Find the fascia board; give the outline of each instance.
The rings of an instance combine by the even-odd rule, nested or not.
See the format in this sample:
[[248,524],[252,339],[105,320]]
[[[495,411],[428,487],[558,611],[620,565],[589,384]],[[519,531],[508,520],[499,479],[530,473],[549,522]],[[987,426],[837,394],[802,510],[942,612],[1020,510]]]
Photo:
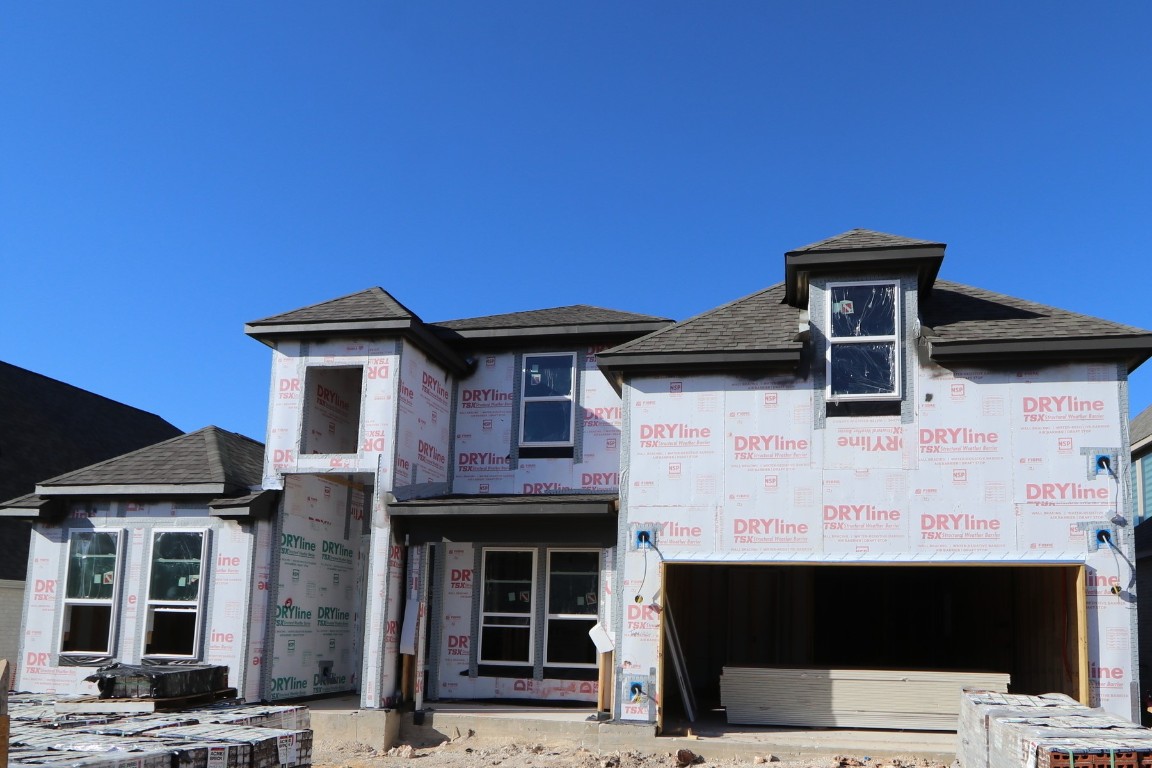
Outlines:
[[961,362],[1004,359],[1008,361],[1023,359],[1110,359],[1127,361],[1129,373],[1152,356],[1152,335],[1134,336],[1109,336],[1068,339],[1038,339],[966,340],[948,341],[930,337],[930,357],[937,362]]
[[667,327],[672,321],[654,322],[619,324],[608,323],[600,324],[582,324],[559,326],[542,326],[507,328],[473,329],[444,329],[438,333],[442,338],[469,341],[489,339],[540,338],[578,336],[632,335],[641,336]]
[[803,346],[798,343],[792,348],[743,352],[727,352],[723,351],[709,352],[631,354],[601,354],[597,356],[598,363],[602,369],[617,370],[666,368],[670,369],[695,368],[742,368],[764,365],[794,365],[801,362]]
[[602,502],[552,502],[542,501],[537,503],[494,504],[426,503],[408,506],[403,503],[388,505],[388,513],[393,516],[438,516],[443,515],[482,516],[494,515],[511,516],[531,515],[610,514],[615,511],[614,498]]
[[785,254],[785,292],[784,303],[805,309],[808,299],[808,275],[814,272],[837,274],[848,274],[865,271],[902,270],[916,269],[918,276],[918,285],[923,295],[920,299],[922,303],[934,284],[944,257],[944,245],[929,246],[914,246],[906,248],[887,248],[870,250],[791,252]]
[[245,334],[263,341],[265,337],[282,336],[293,337],[317,335],[341,335],[354,334],[366,331],[403,331],[412,327],[413,321],[409,319],[392,319],[390,320],[374,320],[310,322],[255,324],[249,323],[245,324]]
[[36,485],[36,493],[43,496],[172,496],[207,495],[220,496],[229,491],[223,483],[201,483],[199,484],[122,484],[65,486],[61,485]]

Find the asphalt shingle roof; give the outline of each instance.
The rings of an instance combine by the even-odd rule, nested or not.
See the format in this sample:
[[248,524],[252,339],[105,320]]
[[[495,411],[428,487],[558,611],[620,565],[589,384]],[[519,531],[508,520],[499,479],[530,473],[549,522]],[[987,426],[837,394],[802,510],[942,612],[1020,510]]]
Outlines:
[[886,249],[894,248],[928,246],[941,246],[945,244],[932,241],[916,239],[864,229],[857,228],[835,236],[791,250],[789,253],[839,251]]
[[49,494],[54,487],[131,485],[136,486],[156,485],[161,486],[213,484],[221,484],[233,492],[260,485],[262,478],[264,447],[261,443],[236,433],[210,426],[200,430],[65,474],[41,482],[39,487]]
[[1152,435],[1152,406],[1149,406],[1137,415],[1130,423],[1130,442],[1134,445]]
[[623,324],[639,322],[670,322],[669,318],[664,318],[603,308],[587,305],[573,305],[561,307],[517,312],[444,321],[429,324],[430,326],[456,331],[486,329],[534,328],[556,326],[569,326],[585,324]]
[[378,286],[359,292],[251,322],[249,325],[276,325],[300,323],[333,322],[350,322],[363,321],[416,319],[415,315],[386,291]]
[[609,350],[610,354],[625,353],[630,355],[733,351],[754,351],[792,347],[797,345],[796,338],[799,328],[799,310],[781,303],[784,293],[784,284],[780,283],[763,290]]

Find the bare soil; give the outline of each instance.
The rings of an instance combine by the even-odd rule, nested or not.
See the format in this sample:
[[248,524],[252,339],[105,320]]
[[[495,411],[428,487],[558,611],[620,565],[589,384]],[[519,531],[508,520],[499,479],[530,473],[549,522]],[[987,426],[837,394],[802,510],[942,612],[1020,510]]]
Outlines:
[[322,744],[314,745],[313,765],[320,768],[426,768],[433,766],[448,768],[634,768],[685,768],[689,766],[716,767],[763,765],[767,768],[855,768],[951,768],[946,764],[913,757],[878,759],[841,755],[784,759],[766,752],[753,757],[710,760],[688,750],[660,753],[632,751],[597,753],[584,748],[561,744],[526,744],[473,737],[462,737],[431,746],[400,745],[382,753],[364,745],[335,747]]

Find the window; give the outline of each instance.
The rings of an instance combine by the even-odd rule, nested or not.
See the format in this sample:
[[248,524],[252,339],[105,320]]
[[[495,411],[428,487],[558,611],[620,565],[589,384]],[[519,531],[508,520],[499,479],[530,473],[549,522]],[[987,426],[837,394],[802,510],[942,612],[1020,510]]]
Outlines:
[[520,422],[520,445],[531,447],[573,447],[574,415],[575,363],[576,357],[574,353],[529,354],[523,357]]
[[481,663],[499,665],[531,665],[533,661],[533,639],[534,589],[536,552],[532,550],[485,549],[483,553],[483,587],[479,658]]
[[483,550],[479,664],[518,668],[516,674],[530,674],[537,662],[534,654],[540,626],[544,626],[544,677],[566,676],[555,668],[596,669],[597,653],[588,632],[598,619],[600,552],[596,550],[539,550],[539,554],[547,558],[547,574],[543,587],[545,598],[543,606],[537,599],[536,569],[538,550],[491,548]]
[[119,565],[120,531],[73,532],[69,546],[60,650],[65,654],[111,655],[114,605]]
[[899,288],[896,282],[829,284],[829,308],[827,366],[827,394],[830,400],[890,400],[899,398],[901,377],[899,336]]
[[600,555],[599,551],[554,550],[548,552],[548,597],[545,664],[575,667],[597,667],[596,648],[588,633],[597,620]]
[[153,534],[148,595],[144,655],[149,656],[196,658],[199,651],[201,600],[203,593],[202,566],[206,537],[203,531],[161,531]]

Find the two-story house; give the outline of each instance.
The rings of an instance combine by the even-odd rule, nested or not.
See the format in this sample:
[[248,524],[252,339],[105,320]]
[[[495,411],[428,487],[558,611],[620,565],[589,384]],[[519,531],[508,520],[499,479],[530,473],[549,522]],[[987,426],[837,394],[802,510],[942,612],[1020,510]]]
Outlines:
[[283,490],[271,589],[275,618],[268,649],[270,699],[360,689],[364,707],[385,707],[399,698],[561,698],[595,701],[598,660],[588,629],[611,621],[605,587],[610,583],[617,535],[622,403],[596,365],[596,352],[665,327],[669,320],[583,305],[427,324],[381,289],[373,289],[248,324],[246,332],[274,349],[264,487]]
[[[620,531],[614,589],[617,676],[615,714],[621,721],[653,722],[687,690],[705,702],[727,704],[764,670],[807,675],[805,688],[761,686],[744,708],[761,709],[769,723],[782,702],[808,697],[806,725],[853,723],[835,702],[828,670],[991,671],[1010,675],[1013,692],[1064,692],[1133,720],[1138,708],[1132,495],[1128,486],[1127,375],[1152,354],[1152,333],[938,279],[945,244],[856,230],[784,254],[784,282],[600,354],[598,363],[621,391],[624,408]],[[674,616],[681,653],[673,660],[664,639],[669,614]],[[884,710],[885,702],[875,697],[852,708]]]

